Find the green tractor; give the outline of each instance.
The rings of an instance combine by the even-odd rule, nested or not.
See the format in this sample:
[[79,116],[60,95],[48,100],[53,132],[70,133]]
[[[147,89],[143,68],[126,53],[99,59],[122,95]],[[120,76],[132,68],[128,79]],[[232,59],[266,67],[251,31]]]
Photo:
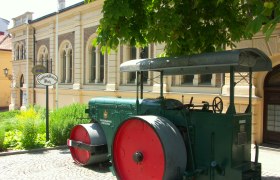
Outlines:
[[[135,99],[100,97],[90,99],[87,111],[91,120],[89,124],[76,125],[72,130],[67,143],[74,161],[81,165],[104,162],[109,160],[112,164],[111,171],[121,180],[179,180],[183,179],[210,180],[253,180],[261,179],[261,165],[258,161],[258,147],[256,153],[255,161],[251,162],[251,124],[252,114],[251,110],[252,104],[252,72],[261,71],[268,71],[272,69],[271,59],[259,50],[254,48],[242,49],[180,57],[129,60],[120,65],[121,72],[136,72],[137,82]],[[163,76],[199,74],[209,74],[212,73],[230,73],[230,89],[229,106],[227,110],[223,110],[223,100],[219,97],[214,98],[212,104],[205,102],[201,105],[194,105],[192,97],[187,105],[177,99],[164,99],[163,86]],[[248,107],[244,113],[236,113],[234,100],[235,72],[248,73],[249,94]],[[143,74],[146,70],[160,73],[160,92],[159,97],[147,99],[143,98]]]

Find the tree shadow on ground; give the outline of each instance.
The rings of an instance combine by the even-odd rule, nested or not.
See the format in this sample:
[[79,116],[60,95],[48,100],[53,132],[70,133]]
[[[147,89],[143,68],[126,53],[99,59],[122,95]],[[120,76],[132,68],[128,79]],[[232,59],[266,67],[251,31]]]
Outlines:
[[70,154],[70,151],[68,147],[66,145],[66,147],[59,149],[59,153],[62,154]]
[[[88,168],[86,169],[92,170],[99,173],[106,173],[110,172],[110,168],[112,165],[112,163],[108,160],[104,162],[95,164],[85,165],[81,165],[73,161],[73,163],[78,166],[82,166],[84,168]],[[71,155],[70,151],[67,147],[67,149],[60,149],[60,154],[67,154]]]
[[110,167],[113,165],[108,161],[106,161],[106,162],[94,164],[85,166],[83,167],[94,171],[95,171],[99,173],[106,173],[110,172]]
[[68,148],[66,147],[68,146],[58,146],[56,147],[43,148],[31,149],[23,150],[23,152],[26,151],[26,153],[33,154],[43,154],[47,152],[48,151],[53,150],[57,150],[61,151],[59,153],[63,154],[67,154],[70,153]]

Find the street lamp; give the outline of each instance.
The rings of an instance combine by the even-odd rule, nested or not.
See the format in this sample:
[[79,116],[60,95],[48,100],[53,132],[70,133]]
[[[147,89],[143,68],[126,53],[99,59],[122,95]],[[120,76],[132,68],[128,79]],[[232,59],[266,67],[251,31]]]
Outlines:
[[8,75],[8,68],[4,68],[6,69],[3,69],[5,77],[9,76]]
[[14,79],[14,76],[11,74],[9,74],[9,69],[8,68],[5,68],[4,67],[3,72],[5,76],[6,77],[11,81],[15,80]]

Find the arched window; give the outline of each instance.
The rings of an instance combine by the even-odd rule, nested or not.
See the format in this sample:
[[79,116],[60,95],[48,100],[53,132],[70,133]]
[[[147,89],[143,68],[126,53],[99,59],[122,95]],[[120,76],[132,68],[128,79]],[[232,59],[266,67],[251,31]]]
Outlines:
[[[139,58],[144,59],[149,58],[149,47],[147,46],[143,48],[130,47],[130,53],[129,60],[137,59]],[[129,83],[136,83],[136,72],[130,72],[128,76],[129,79],[128,80]],[[143,74],[143,82],[146,83],[148,82],[148,71],[144,71]],[[138,53],[138,57],[137,55]]]
[[15,50],[15,60],[19,60],[19,55],[20,49],[19,44],[17,44]]
[[92,83],[102,85],[106,84],[106,80],[107,76],[106,77],[107,67],[107,58],[108,58],[106,54],[102,54],[101,48],[98,46],[93,46],[92,43],[93,39],[96,38],[96,34],[92,34],[88,39],[86,46],[87,48],[86,56],[85,61],[85,66],[84,71],[85,69],[84,77],[85,75],[85,82],[83,83],[89,84],[87,83],[92,84]]
[[91,83],[105,83],[105,57],[102,53],[99,47],[95,47],[91,46],[90,48],[91,48],[90,54],[87,56],[90,58],[89,61],[89,69],[88,67],[89,75],[88,82]]
[[99,51],[100,62],[99,73],[100,75],[99,82],[102,83],[104,82],[104,67],[105,69],[104,64],[104,56],[101,51],[100,53]]
[[69,77],[67,82],[70,83],[72,82],[73,66],[73,58],[72,49],[70,49],[69,52],[69,58],[68,65],[69,63],[68,73],[66,73],[70,76]]
[[66,82],[66,51],[63,51],[63,61],[62,68],[63,66],[62,71],[62,77],[61,81],[64,82]]
[[25,59],[24,54],[24,44],[21,44],[20,49],[20,59]]
[[[129,46],[123,45],[120,50],[121,58],[120,63],[122,63],[130,60],[139,59],[141,58],[142,59],[152,58],[153,56],[153,52],[154,46],[155,45],[151,44],[150,45],[143,48],[139,48],[134,46]],[[136,82],[136,72],[126,72],[119,75],[121,76],[120,79],[122,80],[119,82],[125,85],[128,84],[135,84]],[[142,73],[143,81],[146,85],[152,83],[149,80],[153,74],[151,72],[145,71],[143,72]]]
[[72,83],[73,81],[73,66],[74,62],[72,46],[70,42],[68,41],[63,41],[60,47],[59,53],[60,51],[60,59],[59,57],[60,65],[60,82],[63,83]]
[[51,62],[49,58],[48,60],[48,50],[46,46],[45,45],[41,45],[38,51],[38,52],[36,64],[39,64],[45,66],[47,68],[48,72],[51,72],[52,68],[51,70]]
[[[141,49],[140,57],[141,59],[145,59],[149,58],[149,49],[147,46]],[[146,83],[148,82],[148,71],[144,71],[143,74],[143,82]]]
[[[137,51],[136,47],[130,47],[130,56],[129,60],[137,59]],[[129,77],[129,81],[127,82],[132,83],[136,83],[136,72],[130,72],[128,76]]]

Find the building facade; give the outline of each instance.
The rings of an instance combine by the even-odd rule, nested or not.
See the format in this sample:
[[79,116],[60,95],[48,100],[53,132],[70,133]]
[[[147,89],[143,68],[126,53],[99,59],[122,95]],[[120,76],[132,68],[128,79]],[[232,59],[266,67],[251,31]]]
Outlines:
[[[49,105],[53,109],[74,103],[87,103],[92,97],[105,96],[135,98],[135,73],[120,73],[119,66],[124,61],[140,58],[152,58],[163,52],[164,45],[160,44],[151,44],[143,49],[124,45],[120,45],[117,51],[112,51],[108,54],[102,54],[99,47],[93,47],[92,41],[96,36],[96,30],[100,21],[103,1],[98,0],[88,4],[80,3],[67,7],[38,19],[32,20],[32,13],[28,12],[14,19],[14,27],[9,30],[13,36],[12,45],[13,49],[12,58],[14,79],[12,88],[10,109],[25,109],[28,105],[37,104],[45,107],[46,91],[45,87],[37,83],[31,69],[37,65],[44,65],[51,72],[58,76],[58,84],[49,87]],[[272,131],[276,135],[280,136],[280,117],[278,113],[279,103],[269,95],[272,86],[275,93],[279,98],[280,90],[278,77],[280,59],[278,46],[279,42],[280,28],[277,28],[269,42],[266,42],[262,34],[257,34],[252,40],[239,43],[237,48],[254,47],[261,49],[273,60],[274,70],[270,73],[266,72],[254,73],[253,102],[253,141],[280,143],[279,139],[266,139],[266,130]],[[177,99],[188,103],[192,96],[194,104],[206,101],[211,103],[216,96],[220,96],[224,102],[224,110],[229,106],[229,78],[227,74],[205,74],[207,75],[180,76],[168,77],[164,79],[164,97]],[[145,73],[144,98],[159,97],[158,73]],[[244,112],[248,103],[248,85],[246,81],[240,81],[236,87],[236,111]],[[238,75],[240,80],[244,79],[242,75]]]
[[0,91],[0,109],[6,109],[8,106],[9,108],[11,91],[10,85],[12,78],[10,73],[12,72],[12,65],[11,61],[12,53],[12,47],[11,36],[7,33],[7,28],[10,22],[4,19],[0,18],[0,71],[1,69],[0,78],[0,82],[1,86]]

